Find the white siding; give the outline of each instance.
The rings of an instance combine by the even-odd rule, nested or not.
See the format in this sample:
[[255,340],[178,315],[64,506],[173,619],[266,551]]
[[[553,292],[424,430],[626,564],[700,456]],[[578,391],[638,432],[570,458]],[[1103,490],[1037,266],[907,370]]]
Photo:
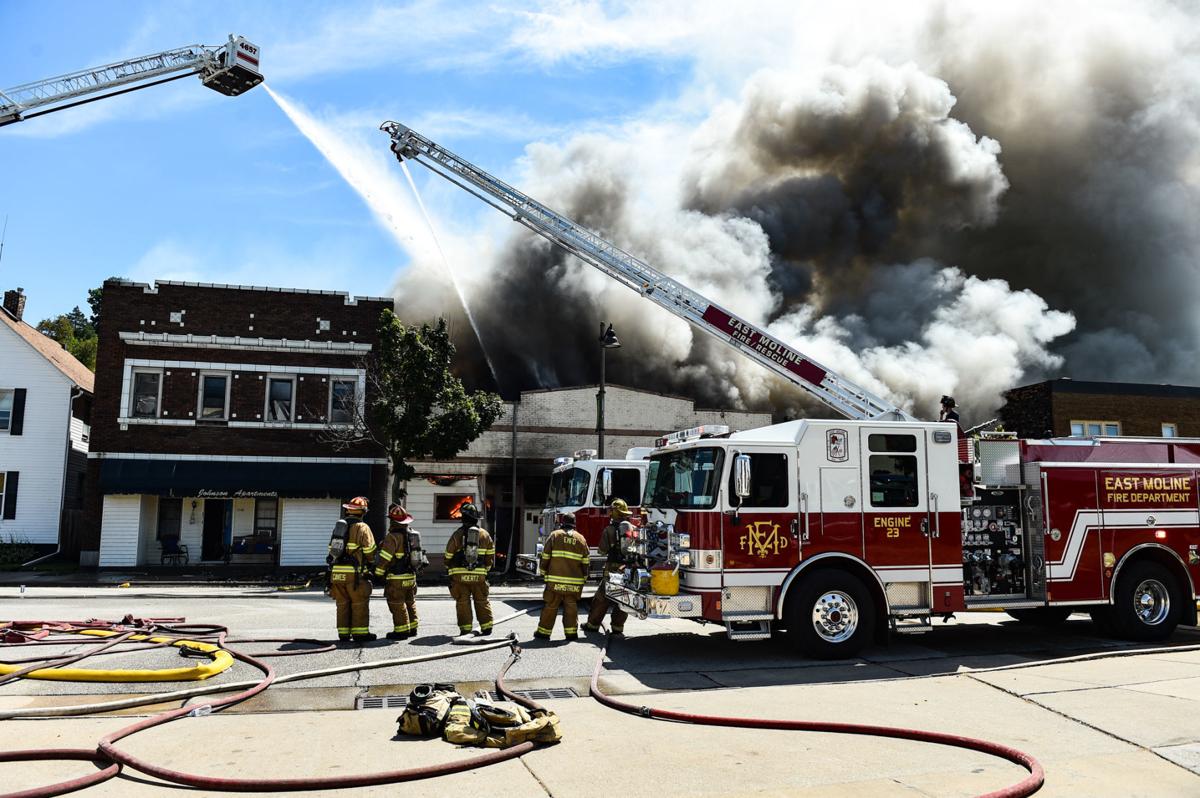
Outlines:
[[405,507],[414,517],[413,528],[422,533],[422,545],[430,552],[440,554],[453,531],[460,526],[460,522],[434,522],[435,498],[439,493],[459,496],[469,494],[476,496],[478,506],[479,482],[476,478],[465,478],[457,482],[454,486],[444,487],[433,485],[426,480],[419,477],[407,483],[407,503]]
[[330,535],[334,525],[342,514],[339,500],[280,499],[280,566],[316,566],[325,564]]
[[182,502],[180,542],[188,547],[189,563],[197,563],[201,560],[204,513],[204,499],[184,498]]
[[102,523],[99,566],[104,567],[118,567],[135,566],[137,563],[141,506],[141,495],[105,495],[103,503],[103,519]]
[[233,499],[232,534],[233,539],[239,537],[253,534],[254,530],[255,499]]
[[0,389],[23,388],[27,390],[22,436],[12,436],[6,431],[0,431],[0,471],[20,472],[16,519],[0,520],[0,537],[16,536],[38,544],[57,544],[68,430],[71,381],[7,325],[0,324]]

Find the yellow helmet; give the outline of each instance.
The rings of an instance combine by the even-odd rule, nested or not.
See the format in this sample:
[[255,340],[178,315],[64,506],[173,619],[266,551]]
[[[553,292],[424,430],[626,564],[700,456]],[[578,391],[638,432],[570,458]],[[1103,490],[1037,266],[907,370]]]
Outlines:
[[352,499],[341,506],[350,514],[365,514],[368,509],[368,501],[366,497],[359,496]]
[[629,508],[627,502],[623,499],[618,498],[611,503],[610,512],[610,516],[615,517],[630,517],[633,513]]

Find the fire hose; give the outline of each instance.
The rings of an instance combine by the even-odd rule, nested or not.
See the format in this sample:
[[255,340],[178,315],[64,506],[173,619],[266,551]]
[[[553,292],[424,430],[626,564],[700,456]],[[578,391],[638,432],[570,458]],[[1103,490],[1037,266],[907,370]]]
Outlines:
[[924,742],[967,749],[998,757],[1019,765],[1029,771],[1029,776],[1017,783],[1001,789],[983,794],[978,798],[1021,798],[1037,792],[1044,782],[1044,771],[1040,763],[1032,756],[1014,748],[997,743],[958,735],[907,728],[825,721],[786,720],[703,715],[656,708],[622,701],[602,692],[599,686],[599,678],[611,637],[606,637],[596,661],[590,684],[590,694],[601,704],[615,710],[645,718],[712,726],[816,732],[884,737]]
[[[126,766],[167,781],[188,786],[231,792],[339,789],[413,781],[469,770],[519,757],[536,747],[531,742],[444,764],[355,775],[297,778],[230,779],[189,773],[164,767],[134,756],[116,747],[117,742],[139,732],[191,715],[207,714],[249,699],[276,683],[363,669],[363,663],[277,677],[272,667],[255,656],[229,648],[225,630],[220,627],[207,627],[210,631],[218,629],[216,645],[233,657],[263,672],[262,679],[237,684],[217,685],[179,693],[214,692],[242,688],[235,694],[221,698],[199,707],[186,706],[160,713],[127,726],[102,738],[95,749],[40,749],[0,752],[0,762],[63,760],[92,761],[103,768],[94,773],[66,781],[8,794],[1,798],[39,798],[67,793],[101,783],[116,776]],[[496,678],[496,690],[509,699],[539,712],[542,708],[534,702],[512,694],[504,684],[504,677],[521,653],[513,635],[506,639],[467,650],[370,663],[373,667],[463,656],[507,646],[513,651]],[[189,634],[185,627],[164,627],[163,632]],[[71,658],[72,662],[86,657],[91,651]]]

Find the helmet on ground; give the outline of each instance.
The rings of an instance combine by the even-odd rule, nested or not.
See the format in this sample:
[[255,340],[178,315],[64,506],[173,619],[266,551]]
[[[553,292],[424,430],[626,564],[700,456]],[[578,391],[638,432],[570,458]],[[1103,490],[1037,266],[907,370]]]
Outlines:
[[368,509],[368,501],[366,497],[358,496],[343,504],[342,507],[351,513],[365,514]]
[[460,507],[460,514],[462,518],[467,520],[476,521],[480,519],[481,515],[479,510],[474,503],[469,502]]
[[574,529],[576,526],[576,518],[574,513],[568,512],[558,513],[558,520],[559,526],[565,529]]
[[629,508],[627,502],[623,499],[618,498],[611,503],[610,510],[610,516],[630,517],[633,513]]
[[389,507],[387,516],[390,520],[398,524],[408,524],[412,522],[413,518],[402,505],[393,503]]

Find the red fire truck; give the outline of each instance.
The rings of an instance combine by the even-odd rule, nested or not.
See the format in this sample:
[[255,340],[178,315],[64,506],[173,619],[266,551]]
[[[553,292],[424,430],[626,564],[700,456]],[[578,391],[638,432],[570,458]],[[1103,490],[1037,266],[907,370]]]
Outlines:
[[[850,382],[756,326],[412,130],[393,121],[383,124],[397,158],[417,161],[666,310],[741,352],[843,415],[847,420],[804,419],[742,432],[702,427],[666,436],[650,457],[642,501],[643,524],[631,528],[623,543],[627,568],[609,577],[608,595],[639,616],[672,616],[724,624],[731,639],[760,639],[782,629],[810,656],[847,657],[887,631],[925,631],[934,617],[970,609],[1001,608],[1025,623],[1054,624],[1076,611],[1088,611],[1101,626],[1120,636],[1148,641],[1168,636],[1178,623],[1196,624],[1196,583],[1200,576],[1200,511],[1196,483],[1200,462],[1200,439],[1087,439],[1023,441],[1004,435],[983,436],[966,447],[956,424],[919,421],[893,404]],[[666,568],[680,575],[678,593],[667,579],[663,595],[652,591],[651,571]]]
[[596,575],[601,575],[605,559],[595,552],[602,531],[609,522],[609,506],[614,499],[623,499],[636,514],[644,488],[648,463],[646,459],[653,450],[647,446],[628,449],[625,459],[596,459],[596,450],[588,449],[576,451],[573,455],[556,458],[546,501],[539,524],[537,545],[534,553],[517,555],[516,566],[517,572],[527,576],[537,576],[542,542],[554,528],[560,513],[574,513],[578,532],[583,534],[591,549],[591,571]]

